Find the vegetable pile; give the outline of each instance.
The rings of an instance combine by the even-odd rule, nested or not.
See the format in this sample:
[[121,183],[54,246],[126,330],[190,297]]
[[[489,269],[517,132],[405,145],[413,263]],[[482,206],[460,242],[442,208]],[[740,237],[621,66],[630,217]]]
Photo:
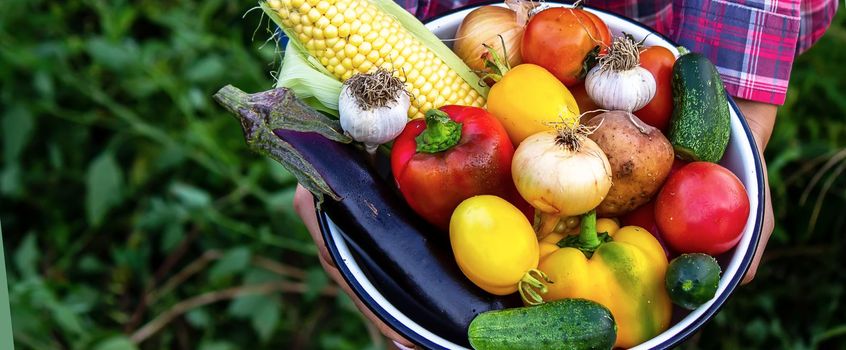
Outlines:
[[275,90],[250,95],[228,85],[214,97],[239,117],[250,147],[282,163],[315,195],[321,208],[343,229],[353,249],[384,294],[402,312],[454,342],[479,349],[628,348],[652,339],[669,327],[675,303],[680,311],[694,309],[715,297],[721,269],[712,256],[730,251],[739,241],[751,209],[745,187],[733,173],[719,164],[730,140],[729,109],[722,83],[711,61],[693,52],[679,56],[661,46],[643,47],[643,39],[624,34],[615,38],[599,16],[581,7],[545,7],[519,0],[507,0],[508,7],[483,6],[468,14],[458,31],[454,53],[391,0],[266,0],[260,6],[290,39]]

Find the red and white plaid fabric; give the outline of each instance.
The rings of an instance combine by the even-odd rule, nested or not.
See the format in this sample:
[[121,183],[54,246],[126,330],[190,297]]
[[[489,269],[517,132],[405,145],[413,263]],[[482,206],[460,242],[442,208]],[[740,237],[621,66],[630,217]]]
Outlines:
[[[796,56],[811,47],[824,33],[831,23],[838,5],[836,0],[744,0],[738,1],[702,0],[587,0],[586,5],[614,12],[637,20],[651,27],[692,51],[704,54],[716,65],[730,94],[739,98],[779,105],[783,104],[787,90],[792,65]],[[427,19],[452,9],[488,1],[482,0],[396,0],[418,18]]]

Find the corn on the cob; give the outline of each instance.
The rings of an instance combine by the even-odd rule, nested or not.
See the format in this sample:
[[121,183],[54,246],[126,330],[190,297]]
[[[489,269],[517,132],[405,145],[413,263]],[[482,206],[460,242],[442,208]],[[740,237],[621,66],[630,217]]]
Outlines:
[[327,71],[343,82],[356,73],[368,73],[379,67],[391,71],[405,82],[405,86],[414,98],[408,112],[409,118],[422,117],[426,110],[448,104],[483,106],[486,100],[480,93],[401,24],[397,19],[383,11],[369,0],[266,0],[267,6],[276,13],[292,40],[298,40],[311,56],[315,57]]

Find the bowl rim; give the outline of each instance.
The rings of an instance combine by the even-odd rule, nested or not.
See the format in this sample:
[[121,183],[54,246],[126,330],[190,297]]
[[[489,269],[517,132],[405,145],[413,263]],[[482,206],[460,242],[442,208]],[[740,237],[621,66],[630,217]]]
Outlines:
[[[753,225],[749,248],[741,260],[738,272],[728,281],[724,293],[718,295],[701,316],[693,321],[686,327],[672,336],[664,342],[657,345],[656,349],[669,349],[679,344],[690,337],[718,313],[729,297],[739,285],[748,270],[755,255],[760,238],[763,223],[765,196],[765,190],[761,157],[755,144],[754,138],[744,116],[732,97],[727,93],[729,104],[737,116],[746,136],[746,141],[752,145],[752,156],[756,173],[755,178],[758,191],[758,204],[755,212],[756,218]],[[441,345],[437,344],[414,331],[397,319],[386,310],[380,306],[359,281],[353,277],[353,273],[347,265],[338,248],[330,226],[334,226],[327,214],[318,208],[316,212],[318,219],[318,224],[327,249],[335,265],[341,273],[342,277],[365,306],[383,322],[393,330],[418,346],[433,349],[444,349]],[[639,22],[624,16],[608,11],[585,5],[588,9],[609,15],[647,30],[674,46],[679,46],[675,41]],[[428,19],[423,23],[428,23],[465,10],[487,5],[500,4],[499,0],[491,0],[450,10]],[[572,2],[562,1],[546,1],[550,3],[572,5]]]

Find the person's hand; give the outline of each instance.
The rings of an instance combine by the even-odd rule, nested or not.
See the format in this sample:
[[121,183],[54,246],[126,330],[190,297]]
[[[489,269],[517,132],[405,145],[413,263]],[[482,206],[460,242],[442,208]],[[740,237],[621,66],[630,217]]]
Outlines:
[[318,257],[323,268],[330,277],[352,300],[356,306],[369,321],[378,328],[381,333],[386,337],[400,345],[413,349],[415,345],[398,334],[392,329],[381,321],[378,317],[369,310],[355,294],[343,278],[334,263],[327,249],[318,225],[312,194],[298,184],[294,198],[293,205],[296,212],[300,217],[311,235],[318,249],[319,253]]
[[744,284],[751,282],[755,276],[763,253],[774,228],[774,218],[770,195],[766,162],[763,154],[770,137],[772,133],[776,117],[777,106],[769,104],[737,99],[736,101],[738,106],[745,117],[755,139],[762,164],[764,183],[765,198],[764,207],[764,215],[761,236],[752,262],[742,282]]

